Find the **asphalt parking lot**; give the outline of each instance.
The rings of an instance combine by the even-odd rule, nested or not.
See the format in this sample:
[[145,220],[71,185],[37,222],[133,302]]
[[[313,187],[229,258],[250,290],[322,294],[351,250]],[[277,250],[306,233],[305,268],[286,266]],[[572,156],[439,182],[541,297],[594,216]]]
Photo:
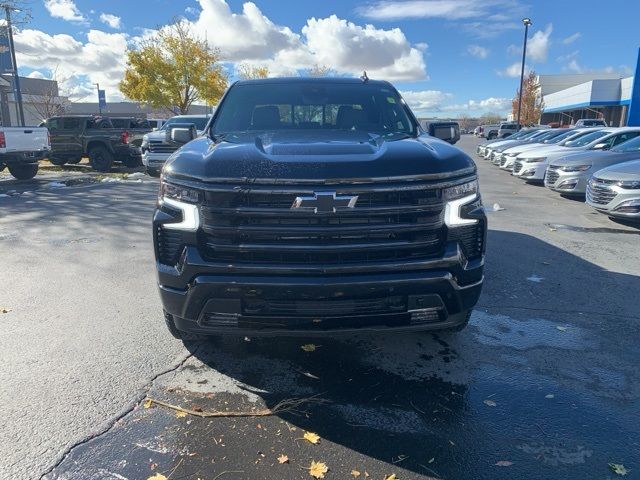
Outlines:
[[[160,473],[170,479],[309,479],[312,460],[327,465],[325,478],[472,479],[604,479],[618,477],[608,464],[624,465],[633,479],[640,471],[640,387],[638,329],[640,322],[640,229],[613,222],[577,201],[564,199],[540,186],[527,185],[479,159],[482,196],[490,212],[485,288],[468,328],[459,334],[363,335],[345,339],[265,338],[228,338],[182,344],[166,332],[155,285],[150,219],[158,186],[156,180],[106,183],[57,189],[42,181],[20,190],[11,180],[0,180],[0,195],[15,188],[24,194],[0,198],[0,248],[3,274],[0,301],[1,388],[0,479],[146,479]],[[203,418],[147,400],[153,399],[198,413],[225,412],[225,416]],[[472,155],[479,140],[466,134],[458,145]],[[286,399],[306,399],[299,405],[278,411],[277,404]],[[228,416],[230,412],[254,412],[277,409],[267,416]],[[304,439],[305,431],[319,435],[318,444]]]

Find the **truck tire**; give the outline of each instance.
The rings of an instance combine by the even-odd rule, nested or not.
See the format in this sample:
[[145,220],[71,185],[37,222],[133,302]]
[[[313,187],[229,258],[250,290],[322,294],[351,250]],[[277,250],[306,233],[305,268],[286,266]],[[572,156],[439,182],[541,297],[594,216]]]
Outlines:
[[50,163],[57,166],[61,166],[67,163],[67,159],[63,157],[50,157],[49,160]]
[[78,158],[73,158],[68,160],[67,163],[70,164],[79,164],[81,162],[82,158],[83,157],[76,157]]
[[460,332],[466,328],[469,322],[472,312],[472,308],[450,316],[453,317],[457,320],[463,319],[462,323],[450,328],[446,331],[453,332]]
[[19,180],[27,180],[31,179],[36,176],[39,166],[38,164],[18,164],[14,165],[9,165],[8,168],[12,176]]
[[122,163],[128,168],[136,168],[140,166],[141,164],[141,159],[139,158],[133,157],[129,157],[122,160]]
[[91,165],[94,170],[102,172],[109,172],[111,168],[114,161],[114,158],[111,152],[104,146],[99,145],[91,148],[89,152],[89,160]]
[[160,177],[161,172],[160,169],[152,168],[148,168],[147,166],[146,172],[149,176],[154,177]]

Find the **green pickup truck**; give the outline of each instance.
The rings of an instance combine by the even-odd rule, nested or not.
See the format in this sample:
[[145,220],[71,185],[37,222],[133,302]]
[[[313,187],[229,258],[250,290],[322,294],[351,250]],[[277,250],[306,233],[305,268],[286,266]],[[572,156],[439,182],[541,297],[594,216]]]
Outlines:
[[79,163],[83,157],[88,156],[92,167],[98,171],[109,172],[114,162],[120,162],[131,169],[141,165],[141,158],[140,147],[143,135],[151,130],[145,122],[132,119],[129,123],[129,128],[116,128],[110,118],[90,115],[67,115],[48,118],[44,124],[49,130],[51,145],[50,162],[56,165]]

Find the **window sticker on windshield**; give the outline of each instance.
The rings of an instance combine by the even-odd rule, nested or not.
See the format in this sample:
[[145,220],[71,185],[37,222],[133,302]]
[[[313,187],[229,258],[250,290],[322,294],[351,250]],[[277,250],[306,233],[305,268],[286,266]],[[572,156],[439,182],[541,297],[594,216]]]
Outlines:
[[397,103],[396,102],[394,98],[392,97],[387,97],[387,102],[393,104]]

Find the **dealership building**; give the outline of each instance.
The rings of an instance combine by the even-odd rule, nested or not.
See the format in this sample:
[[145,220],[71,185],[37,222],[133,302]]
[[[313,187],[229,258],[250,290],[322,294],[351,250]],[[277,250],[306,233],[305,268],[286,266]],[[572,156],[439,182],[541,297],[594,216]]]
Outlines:
[[615,74],[601,74],[539,75],[537,79],[539,91],[544,103],[540,123],[545,124],[570,125],[580,119],[595,118],[602,118],[611,126],[623,126],[627,124],[628,111],[631,101],[634,76],[625,77]]

